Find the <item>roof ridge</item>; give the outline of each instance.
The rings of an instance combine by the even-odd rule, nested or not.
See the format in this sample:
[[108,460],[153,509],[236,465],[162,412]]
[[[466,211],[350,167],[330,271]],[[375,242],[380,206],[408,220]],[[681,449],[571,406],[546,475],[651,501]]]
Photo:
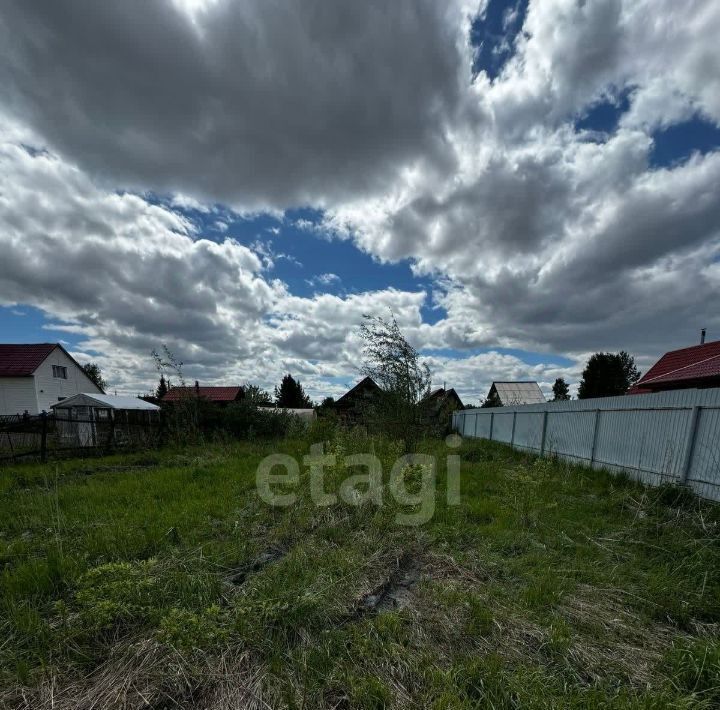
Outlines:
[[696,366],[720,357],[720,353],[683,366],[643,380],[638,381],[637,385],[641,385],[667,376],[681,371],[688,368]]
[[223,389],[232,388],[242,388],[242,385],[198,385],[196,388],[196,385],[172,385],[170,389],[184,389],[182,388],[190,389],[194,389],[198,388],[203,389],[216,389],[225,388]]
[[693,345],[687,346],[670,351],[666,351],[666,355],[669,355],[699,348],[703,348],[712,345],[720,345],[720,339],[715,341],[709,341],[704,343],[700,343]]

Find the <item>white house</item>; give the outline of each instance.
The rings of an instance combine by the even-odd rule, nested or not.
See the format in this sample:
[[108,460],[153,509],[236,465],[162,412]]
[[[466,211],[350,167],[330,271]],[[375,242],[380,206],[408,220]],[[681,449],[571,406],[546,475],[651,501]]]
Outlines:
[[0,415],[23,414],[26,410],[31,416],[44,411],[51,412],[51,406],[68,397],[82,393],[104,393],[85,374],[80,366],[60,344],[45,343],[41,344],[0,344]]

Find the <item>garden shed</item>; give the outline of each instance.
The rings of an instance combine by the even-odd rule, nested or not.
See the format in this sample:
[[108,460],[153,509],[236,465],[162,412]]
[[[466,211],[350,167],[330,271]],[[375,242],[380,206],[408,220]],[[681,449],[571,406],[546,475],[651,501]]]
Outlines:
[[125,396],[118,396],[90,393],[82,393],[67,398],[51,406],[57,421],[58,435],[62,438],[76,438],[79,446],[92,446],[107,442],[110,437],[116,440],[129,436],[131,431],[151,426],[159,421],[160,407],[135,397]]

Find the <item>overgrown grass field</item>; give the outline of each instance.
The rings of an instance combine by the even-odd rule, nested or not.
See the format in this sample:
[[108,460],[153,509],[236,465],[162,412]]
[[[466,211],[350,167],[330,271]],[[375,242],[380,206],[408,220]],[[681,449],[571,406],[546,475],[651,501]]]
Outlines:
[[[712,708],[720,706],[720,509],[675,489],[648,489],[611,475],[518,454],[496,444],[466,441],[454,452],[441,441],[426,441],[419,448],[439,458],[435,516],[421,527],[399,526],[394,516],[403,508],[388,494],[377,504],[316,506],[310,500],[306,468],[302,470],[294,506],[269,507],[256,495],[255,472],[264,455],[282,450],[301,459],[309,450],[310,437],[273,444],[215,444],[199,448],[11,467],[0,470],[0,706],[11,708],[438,708]],[[396,443],[341,432],[327,446],[340,463],[326,477],[329,491],[346,475],[340,464],[351,452],[374,451],[387,471],[403,448]],[[449,452],[462,456],[461,505],[446,505],[445,458]]]

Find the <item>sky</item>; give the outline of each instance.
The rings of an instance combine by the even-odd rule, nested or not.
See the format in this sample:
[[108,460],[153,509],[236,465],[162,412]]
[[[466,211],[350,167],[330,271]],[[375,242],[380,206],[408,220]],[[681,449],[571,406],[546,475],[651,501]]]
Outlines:
[[358,331],[364,315],[393,316],[432,369],[433,385],[453,386],[467,403],[481,402],[493,380],[537,380],[547,393],[558,376],[575,385],[591,352],[628,350],[644,371],[665,351],[698,343],[702,326],[711,340],[720,339],[720,8],[716,0],[399,0],[395,2],[295,0],[169,0],[98,3],[93,0],[40,0],[32,3],[3,3],[0,9],[0,342],[62,342],[79,361],[99,363],[113,392],[133,394],[152,390],[158,378],[150,353],[165,344],[182,363],[186,379],[207,385],[255,383],[270,389],[290,371],[316,400],[341,394],[358,379],[363,353]]

